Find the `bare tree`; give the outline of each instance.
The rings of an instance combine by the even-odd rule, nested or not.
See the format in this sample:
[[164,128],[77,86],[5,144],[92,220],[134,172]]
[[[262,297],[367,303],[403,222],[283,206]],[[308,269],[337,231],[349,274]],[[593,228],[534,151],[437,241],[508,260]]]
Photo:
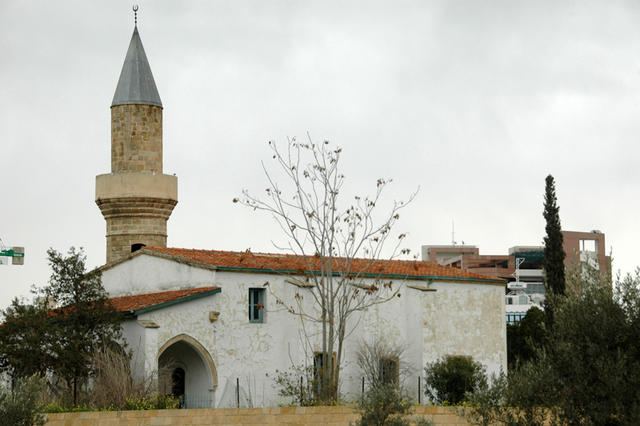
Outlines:
[[[319,372],[320,382],[318,398],[323,401],[337,400],[337,396],[344,339],[354,328],[348,324],[353,313],[400,296],[399,286],[383,279],[383,262],[411,251],[399,248],[406,234],[392,235],[392,229],[399,218],[399,213],[417,194],[412,194],[407,201],[394,201],[385,214],[376,210],[386,187],[392,182],[388,179],[378,179],[374,196],[355,196],[345,207],[340,205],[345,177],[339,167],[341,148],[331,148],[328,141],[314,143],[309,136],[307,143],[298,143],[295,138],[289,140],[285,150],[279,150],[274,142],[269,142],[273,159],[284,176],[282,183],[263,165],[268,184],[263,198],[253,196],[245,189],[242,197],[233,200],[252,208],[270,213],[280,225],[286,240],[286,244],[275,244],[278,249],[297,255],[296,262],[300,262],[300,270],[296,275],[306,278],[293,300],[286,300],[280,295],[275,295],[278,303],[293,314],[300,316],[302,327],[306,321],[319,323],[321,328],[322,350]],[[305,310],[303,301],[304,294],[312,294],[314,310]]]
[[403,383],[414,371],[410,364],[405,361],[404,356],[406,348],[405,344],[391,344],[389,340],[378,337],[369,343],[362,341],[356,355],[356,361],[369,387],[371,388],[383,385],[394,384],[399,387],[402,387]]

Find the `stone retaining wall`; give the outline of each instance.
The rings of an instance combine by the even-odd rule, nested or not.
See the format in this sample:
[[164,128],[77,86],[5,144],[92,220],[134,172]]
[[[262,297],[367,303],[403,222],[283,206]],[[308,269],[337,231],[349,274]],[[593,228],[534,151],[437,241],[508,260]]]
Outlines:
[[[354,409],[347,407],[272,407],[268,408],[210,409],[130,411],[108,412],[89,412],[48,414],[48,421],[45,426],[122,426],[163,425],[265,425],[346,425],[357,420],[359,416]],[[466,426],[470,425],[463,419],[455,414],[455,408],[447,407],[434,407],[420,406],[413,409],[416,415],[422,416],[433,421],[437,425],[458,426]]]

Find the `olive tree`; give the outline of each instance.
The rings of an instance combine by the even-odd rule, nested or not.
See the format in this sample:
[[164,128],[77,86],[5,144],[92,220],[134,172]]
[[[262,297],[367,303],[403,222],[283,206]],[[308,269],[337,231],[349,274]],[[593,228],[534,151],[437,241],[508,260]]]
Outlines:
[[476,407],[474,423],[483,424],[499,420],[507,424],[565,424],[610,425],[640,424],[640,272],[617,278],[614,286],[609,286],[609,277],[604,277],[595,269],[586,273],[572,274],[568,283],[573,290],[571,295],[559,296],[554,306],[554,325],[548,332],[544,345],[536,350],[534,356],[491,386],[473,395],[472,405]]
[[100,270],[87,271],[86,257],[82,249],[77,250],[71,247],[65,255],[53,249],[47,251],[49,263],[52,271],[48,286],[32,290],[38,303],[28,304],[15,299],[3,313],[4,323],[0,330],[0,367],[15,379],[35,374],[44,376],[48,373],[64,381],[74,405],[78,402],[78,387],[85,382],[93,372],[92,360],[96,348],[121,337],[120,314],[114,309],[102,284]]

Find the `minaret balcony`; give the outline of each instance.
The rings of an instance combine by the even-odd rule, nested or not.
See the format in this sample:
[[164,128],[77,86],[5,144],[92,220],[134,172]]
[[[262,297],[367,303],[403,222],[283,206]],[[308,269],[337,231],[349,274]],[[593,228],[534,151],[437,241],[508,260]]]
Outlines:
[[126,215],[148,215],[168,218],[177,202],[177,177],[172,175],[145,173],[116,173],[114,174],[104,174],[96,176],[96,202],[100,208],[105,218]]

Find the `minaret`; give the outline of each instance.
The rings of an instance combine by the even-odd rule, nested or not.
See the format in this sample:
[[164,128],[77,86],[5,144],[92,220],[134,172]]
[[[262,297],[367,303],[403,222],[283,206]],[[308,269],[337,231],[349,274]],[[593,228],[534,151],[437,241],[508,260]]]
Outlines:
[[111,174],[97,175],[96,180],[96,202],[106,220],[107,263],[118,261],[145,245],[166,247],[167,238],[166,223],[177,201],[177,177],[162,174],[162,105],[136,25],[130,43],[111,106]]

